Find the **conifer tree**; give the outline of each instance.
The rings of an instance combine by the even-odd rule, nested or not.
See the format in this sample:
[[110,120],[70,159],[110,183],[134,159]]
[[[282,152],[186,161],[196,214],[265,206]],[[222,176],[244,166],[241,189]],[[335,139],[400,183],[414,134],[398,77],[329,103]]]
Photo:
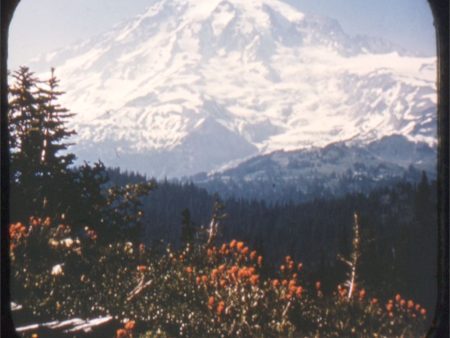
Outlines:
[[59,84],[59,80],[55,77],[54,68],[51,68],[51,78],[45,82],[46,87],[39,87],[39,107],[43,117],[43,141],[41,153],[41,161],[50,175],[60,172],[67,172],[68,168],[74,162],[75,155],[71,153],[61,154],[59,152],[67,150],[69,144],[64,141],[76,133],[72,130],[68,130],[66,126],[67,120],[75,115],[69,111],[58,103],[58,99],[64,92],[58,90]]
[[58,217],[64,215],[66,210],[72,201],[66,199],[71,196],[65,192],[73,189],[73,172],[69,169],[75,159],[75,155],[66,151],[70,144],[65,141],[76,133],[72,130],[69,130],[66,126],[68,119],[75,116],[58,103],[58,99],[64,92],[58,90],[59,81],[55,76],[53,67],[50,78],[39,87],[38,94],[38,102],[39,112],[43,121],[41,133],[42,142],[40,152],[40,165],[42,173],[42,182],[43,190],[42,195],[44,213],[50,215]]
[[13,85],[9,89],[9,114],[8,114],[10,138],[10,151],[11,157],[10,161],[11,221],[20,220],[22,214],[21,210],[29,210],[34,208],[38,204],[39,188],[40,187],[39,180],[40,174],[38,170],[39,164],[40,144],[42,144],[42,136],[40,132],[42,128],[43,120],[39,112],[37,80],[32,72],[26,67],[21,67],[11,75],[14,81]]
[[27,67],[22,67],[11,75],[15,81],[9,90],[10,107],[9,116],[11,163],[11,213],[12,221],[22,219],[31,213],[36,216],[56,216],[56,212],[63,209],[64,199],[67,195],[63,192],[71,186],[72,180],[69,168],[76,157],[72,154],[60,154],[59,152],[67,150],[68,144],[64,143],[66,139],[75,133],[66,128],[67,118],[72,116],[67,109],[61,107],[57,101],[62,92],[57,90],[58,82],[52,69],[51,76],[48,81],[39,81]]
[[195,227],[192,221],[190,212],[188,208],[184,208],[182,212],[181,234],[181,241],[183,244],[187,244],[192,243],[195,237]]

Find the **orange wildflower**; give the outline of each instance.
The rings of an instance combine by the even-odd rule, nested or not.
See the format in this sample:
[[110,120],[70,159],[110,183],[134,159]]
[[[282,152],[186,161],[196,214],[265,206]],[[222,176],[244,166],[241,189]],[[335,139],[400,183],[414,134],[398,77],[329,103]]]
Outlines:
[[386,303],[386,309],[388,312],[392,312],[393,308],[393,304],[392,303],[388,303],[387,305]]
[[294,262],[292,261],[290,261],[288,265],[288,269],[292,271],[294,268]]
[[236,246],[237,242],[237,241],[233,239],[230,243],[230,248],[234,248]]
[[257,262],[258,266],[262,267],[260,266],[262,266],[263,258],[262,256],[258,256]]
[[220,316],[223,312],[225,308],[225,305],[223,301],[220,301],[217,307],[217,311],[216,309],[218,315]]
[[412,300],[408,300],[407,305],[408,309],[412,309],[414,306],[414,302]]
[[210,257],[212,256],[213,252],[213,250],[209,248],[207,250],[207,256]]
[[288,282],[285,278],[283,281],[282,279],[282,284],[283,286],[287,286],[288,284]]
[[27,231],[27,228],[23,225],[21,225],[18,229],[19,233],[22,233],[20,234],[25,235]]
[[208,308],[212,309],[214,304],[215,300],[213,296],[210,296],[208,300]]
[[300,286],[296,288],[295,295],[296,293],[297,298],[301,298],[303,291],[303,290],[302,286]]
[[124,329],[118,329],[116,332],[116,337],[119,338],[125,338],[129,336],[126,330]]
[[49,227],[51,224],[51,219],[50,217],[46,217],[43,223],[44,226]]
[[289,292],[293,294],[296,293],[297,289],[298,288],[294,285],[296,284],[289,284]]
[[274,287],[278,287],[280,284],[279,280],[278,279],[274,279],[272,282],[272,284]]
[[257,252],[255,250],[250,253],[250,258],[251,260],[255,260],[257,256]]
[[134,320],[131,320],[127,322],[126,323],[124,326],[125,329],[128,330],[132,330],[134,329],[136,324]]
[[239,268],[235,265],[234,266],[233,265],[229,271],[231,275],[232,274],[234,275],[238,272]]
[[257,285],[259,281],[259,275],[252,275],[250,279],[251,284],[253,285]]
[[31,217],[30,220],[30,224],[31,222],[32,226],[36,226],[40,225],[41,221],[41,219],[36,217]]
[[240,241],[241,242],[237,242],[236,247],[238,251],[241,251],[244,247],[244,243]]
[[218,269],[220,272],[224,272],[226,268],[226,266],[227,265],[223,264],[219,266]]
[[366,293],[365,289],[361,289],[359,293],[359,299],[361,300],[365,297]]
[[97,235],[95,231],[91,229],[87,231],[87,235],[89,239],[90,237],[90,239],[95,241],[97,239]]
[[216,279],[219,273],[219,270],[217,269],[213,269],[211,272],[211,279],[214,280]]
[[227,283],[225,279],[221,279],[220,281],[220,285],[223,289],[225,287]]
[[147,271],[147,267],[143,265],[139,265],[138,267],[137,265],[137,271],[142,272],[143,272]]
[[238,273],[238,277],[241,278],[250,277],[250,273],[248,269],[244,267],[245,268],[240,269]]
[[248,247],[244,247],[241,252],[243,256],[247,255],[249,251],[249,248]]

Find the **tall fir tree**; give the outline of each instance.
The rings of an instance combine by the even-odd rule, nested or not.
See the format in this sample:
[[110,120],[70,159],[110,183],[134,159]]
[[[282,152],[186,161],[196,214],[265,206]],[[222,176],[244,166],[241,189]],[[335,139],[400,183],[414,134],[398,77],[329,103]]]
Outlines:
[[75,134],[74,131],[67,128],[67,121],[75,115],[59,104],[59,97],[65,93],[59,90],[59,80],[55,77],[54,68],[52,68],[50,78],[39,86],[38,95],[38,107],[43,120],[41,133],[42,141],[40,152],[40,165],[42,173],[42,179],[43,191],[42,195],[43,205],[43,213],[56,217],[61,217],[68,211],[71,201],[66,199],[71,196],[67,192],[73,189],[73,173],[70,169],[75,159],[75,155],[67,151],[70,144],[65,141]]
[[194,240],[196,231],[195,226],[192,221],[191,214],[188,208],[184,208],[182,211],[181,232],[181,241],[183,245],[190,244],[192,244]]
[[51,77],[45,82],[45,86],[40,86],[38,94],[39,106],[40,110],[43,115],[43,141],[41,155],[41,161],[49,173],[67,172],[69,166],[72,165],[75,159],[75,155],[71,153],[67,153],[61,154],[60,152],[66,151],[70,144],[64,141],[77,133],[75,131],[67,129],[66,125],[69,119],[75,115],[68,110],[61,106],[58,102],[59,97],[65,93],[58,90],[59,85],[59,81],[55,76],[53,67],[51,70]]
[[61,154],[60,152],[67,150],[68,144],[64,141],[75,133],[67,129],[66,125],[67,121],[72,115],[58,103],[59,96],[63,94],[58,88],[58,82],[52,68],[50,80],[40,82],[27,67],[22,67],[12,74],[14,82],[9,91],[10,108],[8,116],[9,120],[11,160],[11,221],[24,221],[27,215],[61,217],[64,203],[64,199],[68,194],[63,192],[70,187],[72,182],[70,168],[76,156],[70,153]]
[[38,80],[30,70],[26,67],[21,67],[11,75],[14,81],[13,85],[9,89],[9,110],[8,117],[10,137],[10,151],[11,157],[10,161],[11,221],[22,220],[21,218],[24,214],[24,210],[34,209],[39,202],[40,185],[38,181],[40,176],[38,170],[39,164],[40,144],[42,144],[42,140],[40,132],[42,128],[43,120],[39,112],[38,90],[37,86]]

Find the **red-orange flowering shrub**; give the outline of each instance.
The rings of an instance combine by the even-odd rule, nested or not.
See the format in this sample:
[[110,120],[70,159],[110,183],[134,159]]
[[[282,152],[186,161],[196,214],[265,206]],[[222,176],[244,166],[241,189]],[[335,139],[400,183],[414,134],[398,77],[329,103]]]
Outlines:
[[[217,246],[193,245],[174,252],[170,247],[162,254],[156,254],[142,246],[127,242],[102,245],[85,231],[85,238],[77,238],[68,225],[52,225],[50,220],[41,220],[33,218],[28,225],[16,224],[10,226],[10,238],[15,247],[11,252],[15,290],[12,295],[21,303],[31,308],[35,314],[45,314],[53,318],[86,317],[110,314],[121,320],[128,318],[123,327],[116,331],[116,336],[129,338],[141,334],[150,337],[248,337],[286,337],[319,336],[351,337],[356,332],[366,336],[412,336],[423,332],[427,311],[412,300],[406,301],[399,296],[384,303],[370,296],[370,292],[360,287],[349,300],[347,288],[339,285],[335,293],[327,293],[319,281],[304,280],[302,263],[296,262],[289,256],[285,257],[276,276],[268,274],[262,270],[263,257],[237,240]],[[40,251],[39,259],[31,254],[37,247]],[[52,274],[52,269],[57,272],[58,268],[64,273]]]

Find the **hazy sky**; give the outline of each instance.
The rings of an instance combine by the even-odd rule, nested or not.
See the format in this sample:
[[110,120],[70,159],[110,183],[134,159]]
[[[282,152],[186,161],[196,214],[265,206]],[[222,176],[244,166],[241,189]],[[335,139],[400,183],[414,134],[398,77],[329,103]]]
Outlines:
[[[142,12],[153,0],[22,0],[16,11],[10,28],[9,41],[9,55],[8,66],[13,69],[27,62],[31,58],[39,54],[51,51],[105,31],[116,24]],[[410,50],[426,55],[435,55],[435,35],[431,13],[426,0],[284,0],[306,13],[312,13],[326,16],[337,19],[345,31],[350,34],[364,34],[382,37]]]

